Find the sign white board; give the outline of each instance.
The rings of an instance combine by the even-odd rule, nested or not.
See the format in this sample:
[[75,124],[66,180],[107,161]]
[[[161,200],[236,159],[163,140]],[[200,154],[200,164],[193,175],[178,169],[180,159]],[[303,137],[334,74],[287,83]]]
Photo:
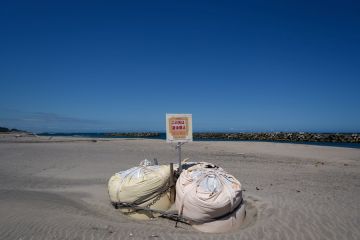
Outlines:
[[166,114],[166,130],[167,142],[181,143],[182,142],[189,142],[193,141],[192,122],[192,114]]

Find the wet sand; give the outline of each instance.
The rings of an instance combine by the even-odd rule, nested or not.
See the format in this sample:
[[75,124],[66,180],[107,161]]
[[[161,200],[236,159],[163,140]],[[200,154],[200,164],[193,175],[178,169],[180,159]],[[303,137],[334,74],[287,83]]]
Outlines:
[[128,139],[89,139],[80,138],[16,137],[10,135],[1,135],[0,143],[0,239],[238,239],[360,239],[360,149],[344,148],[281,143],[241,142],[195,142],[183,145],[183,157],[196,161],[206,161],[214,163],[222,167],[237,178],[243,186],[247,211],[246,222],[241,228],[232,232],[219,234],[210,234],[202,233],[184,224],[175,229],[175,223],[166,219],[158,219],[146,221],[138,221],[125,216],[111,206],[107,192],[107,181],[112,174],[136,165],[145,158],[156,158],[163,164],[177,161],[177,155],[174,147],[162,140]]

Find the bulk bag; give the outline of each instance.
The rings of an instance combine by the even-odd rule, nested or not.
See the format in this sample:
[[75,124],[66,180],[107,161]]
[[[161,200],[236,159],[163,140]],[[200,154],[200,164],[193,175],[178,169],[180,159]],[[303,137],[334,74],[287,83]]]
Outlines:
[[[109,179],[108,186],[108,190],[110,199],[113,204],[120,203],[128,203],[143,207],[147,207],[152,209],[165,211],[169,209],[171,205],[169,193],[168,191],[169,187],[170,171],[169,166],[165,165],[158,165],[150,166],[143,165],[131,168],[125,171],[121,171],[115,174]],[[135,211],[130,208],[121,209],[123,212],[127,213],[132,217],[140,219],[146,219],[154,217],[154,214],[148,211]]]
[[226,172],[221,168],[209,163],[202,162],[182,171],[176,184],[176,206],[180,215],[190,220],[195,228],[204,232],[225,232],[237,227],[241,224],[245,216],[245,210],[242,198],[241,184],[236,178]]

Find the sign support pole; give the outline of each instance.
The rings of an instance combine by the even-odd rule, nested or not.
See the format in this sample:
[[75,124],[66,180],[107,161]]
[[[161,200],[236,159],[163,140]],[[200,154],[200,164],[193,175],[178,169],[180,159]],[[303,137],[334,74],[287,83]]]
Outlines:
[[181,146],[185,143],[178,142],[175,148],[176,150],[177,148],[178,154],[179,169],[179,173],[180,175],[182,171],[182,167],[181,152]]

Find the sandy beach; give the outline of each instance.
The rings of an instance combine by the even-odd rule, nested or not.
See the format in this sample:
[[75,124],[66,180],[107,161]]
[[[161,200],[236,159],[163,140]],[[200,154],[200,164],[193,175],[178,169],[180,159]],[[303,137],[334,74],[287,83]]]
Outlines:
[[157,158],[160,164],[177,162],[177,155],[174,147],[162,140],[134,139],[96,139],[53,137],[17,137],[10,135],[2,135],[0,141],[0,239],[225,239],[360,239],[360,149],[279,143],[251,142],[194,142],[183,145],[183,157],[195,161],[207,161],[219,165],[235,176],[241,183],[244,190],[247,214],[244,225],[236,231],[219,234],[210,234],[202,233],[185,224],[180,224],[175,229],[175,223],[166,219],[158,219],[146,221],[135,220],[123,215],[111,206],[107,191],[107,182],[111,175],[118,171],[127,169],[136,165],[145,158]]

